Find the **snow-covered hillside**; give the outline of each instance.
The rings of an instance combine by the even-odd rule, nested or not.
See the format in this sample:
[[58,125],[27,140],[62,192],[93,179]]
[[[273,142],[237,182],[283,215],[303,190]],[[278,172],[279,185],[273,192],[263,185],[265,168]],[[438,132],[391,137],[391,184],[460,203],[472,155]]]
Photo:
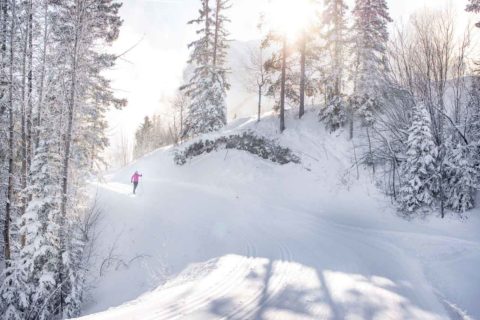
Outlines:
[[[98,241],[100,249],[94,270],[99,276],[90,303],[85,306],[86,320],[234,319],[459,319],[480,318],[480,219],[476,210],[466,222],[451,218],[443,220],[433,218],[426,221],[405,221],[397,216],[389,200],[383,197],[371,183],[367,172],[361,171],[360,180],[356,179],[356,168],[352,166],[352,143],[339,136],[325,133],[312,110],[303,120],[297,120],[290,114],[287,118],[287,129],[283,135],[277,134],[277,118],[268,115],[258,124],[252,119],[237,120],[224,130],[229,133],[247,129],[278,140],[281,145],[289,147],[302,158],[302,164],[277,165],[240,151],[221,151],[196,158],[184,166],[174,166],[171,147],[159,150],[108,177],[98,185],[98,200],[104,212]],[[144,175],[137,196],[131,196],[130,175],[137,169]]]

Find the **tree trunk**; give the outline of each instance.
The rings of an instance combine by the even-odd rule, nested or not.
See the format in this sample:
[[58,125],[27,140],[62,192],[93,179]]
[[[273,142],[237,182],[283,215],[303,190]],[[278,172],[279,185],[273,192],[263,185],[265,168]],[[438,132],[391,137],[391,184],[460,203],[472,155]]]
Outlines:
[[[6,62],[7,60],[7,17],[8,13],[7,8],[7,0],[1,0],[1,12],[2,16],[1,21],[2,25],[1,26],[2,31],[1,42],[2,66],[1,64],[2,70],[6,70],[7,66]],[[6,74],[2,74],[2,77],[0,85],[1,87],[1,95],[2,101],[6,94],[6,86],[8,83],[8,79]],[[2,102],[0,105],[0,118],[4,114],[7,109],[7,103]]]
[[445,154],[443,146],[440,146],[440,155],[439,159],[440,163],[439,174],[439,192],[440,200],[441,218],[443,219],[445,216],[445,198],[444,177],[444,165],[443,160],[445,156]]
[[[209,16],[210,18],[210,13],[209,0],[205,0],[204,8],[205,14],[205,34],[206,40],[207,38],[205,52],[207,52],[209,47],[210,37],[210,21]],[[207,56],[206,58],[205,56],[205,62],[207,65],[210,61]]]
[[393,191],[393,197],[395,201],[397,200],[396,187],[396,159],[394,158],[392,159],[393,169],[392,181]]
[[[32,160],[33,155],[32,148],[32,125],[33,103],[32,97],[33,93],[33,0],[29,0],[29,4],[28,11],[29,9],[28,22],[28,80],[27,113],[26,117],[27,119],[27,138],[27,168],[30,168]],[[31,199],[31,196],[28,197]]]
[[[20,215],[24,215],[25,213],[27,200],[25,195],[27,187],[28,171],[29,171],[27,161],[28,154],[27,131],[27,123],[26,90],[27,68],[27,60],[28,38],[28,24],[27,29],[24,35],[22,53],[22,76],[21,95],[21,158],[21,173],[20,178],[21,184]],[[25,239],[24,235],[21,235],[21,246],[23,247],[25,244]]]
[[258,109],[257,122],[260,122],[261,118],[261,113],[262,97],[262,86],[260,85],[258,85]]
[[76,101],[77,79],[78,58],[79,50],[79,39],[82,31],[83,23],[83,10],[82,6],[83,2],[79,0],[79,8],[77,8],[76,13],[79,18],[75,17],[76,22],[72,56],[72,67],[70,85],[70,95],[68,103],[68,110],[67,129],[65,137],[65,150],[62,169],[62,193],[60,209],[60,228],[59,240],[60,244],[59,257],[60,261],[59,276],[59,283],[61,284],[60,293],[60,304],[59,308],[60,314],[64,315],[65,299],[63,284],[66,280],[65,275],[65,259],[64,255],[66,252],[66,237],[65,232],[66,227],[65,223],[66,219],[68,195],[69,170],[70,166],[70,159],[73,130],[73,125]]
[[44,8],[44,18],[43,43],[42,62],[39,83],[40,81],[38,96],[38,101],[36,119],[36,130],[34,134],[35,135],[34,142],[34,148],[36,149],[38,146],[40,137],[40,133],[42,122],[42,115],[44,95],[44,91],[46,71],[46,57],[48,34],[48,3],[49,2],[45,1]]
[[286,35],[283,35],[283,39],[282,60],[281,83],[281,87],[280,108],[280,132],[282,133],[285,129],[285,93],[286,71],[286,64],[287,46],[287,42]]
[[299,118],[301,119],[305,112],[305,95],[306,69],[306,34],[304,34],[303,37],[301,45],[301,60],[300,91],[300,101],[299,114]]
[[341,61],[343,43],[340,42],[341,37],[340,28],[341,24],[342,10],[343,10],[339,1],[335,1],[335,13],[334,11],[335,17],[335,38],[336,40],[334,44],[334,51],[335,61],[334,70],[335,74],[334,93],[335,96],[339,96],[341,91],[341,78],[342,76],[341,71],[343,71],[342,65],[343,61]]
[[[16,1],[12,0],[12,12],[10,38],[10,54],[9,77],[9,139],[8,146],[9,144],[8,158],[8,177],[7,198],[4,231],[4,251],[6,266],[8,267],[10,262],[11,256],[10,233],[10,223],[12,214],[13,192],[13,179],[14,171],[13,173],[14,161],[13,163],[14,155],[14,124],[13,117],[14,113],[13,94],[14,61],[14,45],[15,37],[14,37],[16,26]],[[4,12],[6,12],[6,0],[4,3]]]
[[[1,0],[0,6],[1,6],[0,10],[2,15],[1,25],[2,31],[2,37],[1,39],[2,43],[1,47],[2,57],[2,70],[6,71],[7,69],[7,22],[8,11],[7,6],[7,0]],[[0,85],[1,87],[1,95],[2,101],[4,101],[3,97],[4,98],[7,93],[6,87],[8,84],[8,79],[6,74],[2,74],[2,77]],[[7,104],[9,103],[2,102],[0,105],[0,118],[4,114],[7,109]]]
[[367,125],[366,130],[368,141],[369,151],[371,164],[372,166],[372,173],[374,177],[375,175],[375,165],[373,161],[373,155],[371,141],[369,130],[369,128]]
[[180,139],[181,141],[181,137],[183,132],[184,117],[183,116],[184,109],[184,105],[182,104],[180,111]]
[[353,109],[350,105],[348,108],[349,109],[348,113],[349,131],[349,140],[352,140],[354,135],[354,122]]
[[216,66],[217,64],[218,41],[219,31],[219,19],[221,7],[221,0],[216,0],[215,24],[214,41],[213,62],[213,66]]

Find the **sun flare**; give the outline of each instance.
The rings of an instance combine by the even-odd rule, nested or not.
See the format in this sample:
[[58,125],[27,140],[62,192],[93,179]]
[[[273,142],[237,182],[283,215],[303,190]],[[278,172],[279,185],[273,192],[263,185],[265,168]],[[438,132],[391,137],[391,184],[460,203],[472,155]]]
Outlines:
[[315,5],[314,5],[312,0],[272,0],[270,3],[267,13],[267,20],[272,29],[284,34],[291,40],[297,38],[301,32],[303,32],[314,19],[316,11]]

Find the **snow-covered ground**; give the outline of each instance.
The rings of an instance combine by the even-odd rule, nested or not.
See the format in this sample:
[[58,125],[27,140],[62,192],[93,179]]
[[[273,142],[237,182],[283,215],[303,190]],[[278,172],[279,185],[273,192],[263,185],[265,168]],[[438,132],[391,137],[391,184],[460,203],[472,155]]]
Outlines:
[[[391,204],[371,183],[367,173],[362,171],[360,180],[356,180],[356,170],[352,165],[352,144],[341,135],[330,135],[324,131],[313,112],[309,112],[303,120],[287,119],[287,130],[281,137],[277,132],[277,119],[267,115],[259,125],[252,119],[237,120],[225,130],[233,132],[249,128],[271,138],[278,138],[280,144],[292,148],[302,159],[302,165],[277,165],[240,151],[221,151],[196,158],[183,167],[173,165],[171,147],[159,150],[108,177],[98,185],[98,200],[105,214],[100,226],[99,249],[94,271],[98,277],[90,302],[85,307],[86,320],[235,319],[480,319],[480,219],[478,211],[470,212],[470,219],[460,220],[455,218],[406,221],[397,216]],[[129,180],[134,169],[144,174],[137,196],[132,196]]]

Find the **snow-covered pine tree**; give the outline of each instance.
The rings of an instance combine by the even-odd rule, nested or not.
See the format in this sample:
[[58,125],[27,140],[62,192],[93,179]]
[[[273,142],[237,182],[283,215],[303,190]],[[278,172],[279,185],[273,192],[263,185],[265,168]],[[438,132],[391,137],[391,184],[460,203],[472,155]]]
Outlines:
[[25,320],[29,305],[28,288],[26,286],[26,276],[23,272],[23,268],[21,268],[20,261],[19,259],[13,259],[11,258],[7,260],[7,264],[3,276],[3,282],[0,288],[0,311],[2,316],[1,320]]
[[84,289],[86,277],[86,271],[85,240],[82,236],[81,231],[81,221],[79,217],[87,208],[85,208],[86,197],[77,197],[75,204],[78,210],[72,214],[64,228],[68,234],[66,241],[65,252],[63,256],[62,266],[66,272],[64,275],[68,276],[63,281],[63,292],[67,294],[63,298],[63,318],[69,318],[80,317],[80,310],[83,300]]
[[226,93],[229,87],[226,77],[227,70],[226,63],[228,44],[228,32],[225,26],[229,21],[225,14],[226,10],[230,8],[229,0],[215,0],[215,6],[213,10],[211,6],[212,0],[201,0],[202,7],[199,11],[199,17],[189,22],[191,24],[198,24],[202,27],[196,33],[201,37],[188,46],[193,49],[189,62],[195,68],[188,84],[182,88],[190,98],[190,102],[185,119],[183,137],[190,137],[205,133],[216,131],[222,128],[227,123],[226,104]]
[[[480,0],[469,0],[469,3],[467,4],[466,11],[469,12],[479,13],[480,11]],[[477,28],[478,27],[480,27],[480,22],[476,23]]]
[[102,75],[102,71],[107,69],[116,63],[117,55],[97,52],[92,52],[88,57],[85,65],[88,69],[87,72],[88,78],[82,83],[85,88],[85,101],[82,105],[80,116],[78,120],[80,129],[79,134],[83,143],[79,144],[76,148],[76,155],[82,155],[83,162],[80,166],[89,169],[91,173],[97,172],[105,163],[102,156],[109,143],[107,132],[108,125],[106,117],[108,112],[111,108],[120,109],[126,105],[128,101],[116,97],[111,86],[111,81]]
[[314,40],[310,31],[306,31],[297,41],[289,41],[286,36],[274,31],[270,31],[262,41],[262,48],[272,48],[274,51],[264,64],[264,69],[267,88],[266,95],[271,97],[275,100],[274,109],[280,113],[280,131],[285,130],[285,122],[284,115],[285,109],[288,104],[299,106],[299,117],[303,117],[306,98],[310,92],[312,95],[316,88],[317,84],[315,83],[313,67],[317,57],[317,49],[314,45]]
[[322,21],[325,30],[323,36],[325,43],[325,49],[329,57],[329,62],[327,67],[325,79],[326,87],[326,104],[320,113],[321,120],[325,122],[327,128],[332,131],[336,130],[345,124],[347,120],[347,112],[348,105],[342,92],[344,80],[346,36],[347,30],[346,19],[345,15],[348,8],[344,0],[325,0]]
[[465,133],[468,137],[469,140],[479,144],[480,140],[480,77],[476,76],[471,78],[470,84],[468,87],[467,100],[464,113],[465,113],[465,119],[463,120],[466,125],[465,128]]
[[[80,212],[77,201],[82,197],[87,167],[91,162],[88,156],[91,140],[84,141],[86,126],[88,119],[86,115],[98,96],[94,94],[110,86],[104,81],[98,90],[94,87],[98,84],[98,76],[104,70],[113,66],[115,59],[108,55],[104,55],[97,49],[103,46],[107,46],[117,39],[122,21],[119,15],[121,4],[115,0],[94,1],[90,0],[65,0],[52,3],[52,37],[55,42],[58,56],[57,65],[60,72],[59,81],[65,84],[62,90],[54,94],[55,98],[61,104],[65,111],[62,121],[65,125],[63,135],[62,147],[60,151],[63,157],[61,181],[62,191],[62,199],[60,209],[60,240],[59,261],[60,305],[58,309],[62,317],[73,317],[79,314],[78,306],[82,302],[77,300],[79,296],[76,290],[81,284],[82,278],[77,276],[80,261],[75,260],[77,250],[81,250],[83,244],[75,241],[71,227]],[[96,109],[102,115],[106,110]],[[97,134],[105,128],[97,128]]]
[[345,124],[348,118],[347,109],[348,105],[342,96],[338,95],[333,95],[328,101],[327,105],[321,109],[320,114],[320,120],[324,122],[327,129],[332,132],[337,130]]
[[[357,110],[353,110],[354,105],[351,112],[358,111],[359,117],[365,117],[364,112],[371,113],[374,111],[367,109],[371,106],[379,106],[381,102],[382,93],[385,89],[385,73],[387,72],[386,57],[386,47],[389,36],[387,26],[392,20],[389,15],[388,11],[388,7],[385,0],[356,0],[353,12],[354,22],[352,29],[353,61],[352,71],[354,91],[353,95],[367,102],[373,99],[378,102],[362,106]],[[351,115],[350,125],[352,126],[353,117]]]
[[302,118],[305,113],[306,100],[308,96],[312,96],[317,89],[318,84],[316,84],[318,73],[315,66],[319,59],[319,54],[317,28],[313,23],[307,26],[302,30],[296,45],[298,51],[300,68],[295,73],[297,78],[299,78],[299,118]]
[[6,195],[3,232],[3,236],[4,244],[3,249],[6,272],[12,274],[7,268],[14,267],[11,262],[12,254],[11,222],[14,218],[15,196],[14,176],[15,172],[15,156],[16,148],[15,133],[16,111],[14,98],[15,92],[15,88],[18,84],[14,76],[15,72],[16,49],[16,33],[13,31],[16,30],[16,22],[17,18],[16,13],[17,5],[15,0],[9,1],[3,0],[2,5],[2,52],[3,56],[2,67],[7,86],[4,98],[6,101],[4,110],[8,110],[6,117],[8,118],[8,134],[7,132],[8,140],[6,144],[6,186],[5,191]]
[[414,107],[412,124],[409,130],[409,134],[407,144],[408,148],[406,154],[406,158],[401,167],[402,179],[400,189],[400,196],[398,200],[402,211],[407,214],[412,214],[418,209],[431,207],[434,203],[439,184],[438,165],[438,153],[431,131],[431,123],[430,116],[423,104],[420,104]]
[[135,143],[133,153],[134,158],[137,159],[150,152],[162,147],[175,143],[177,138],[177,133],[173,132],[173,128],[165,123],[159,115],[154,115],[151,117],[145,117],[143,122],[137,129],[135,133]]
[[373,98],[377,98],[384,87],[385,73],[387,69],[385,57],[386,51],[386,46],[389,38],[387,26],[392,20],[389,15],[388,11],[388,7],[385,0],[356,0],[355,7],[353,11],[354,20],[354,24],[352,29],[354,42],[354,80],[355,94],[359,96],[367,95]]
[[230,0],[215,0],[215,12],[214,16],[215,22],[214,34],[213,53],[213,66],[216,67],[216,71],[222,78],[222,83],[224,86],[225,90],[229,90],[230,86],[227,79],[226,74],[228,71],[227,66],[227,60],[229,45],[229,40],[228,38],[230,34],[227,29],[227,24],[232,21],[226,16],[226,11],[231,8]]
[[148,145],[151,141],[151,133],[153,129],[153,125],[149,117],[146,115],[143,122],[135,132],[135,144],[133,153],[134,159],[138,159],[140,157],[144,155],[148,152],[151,151]]
[[[5,137],[0,143],[0,160],[0,194],[2,221],[9,221],[3,225],[5,271],[0,293],[0,313],[10,319],[50,319],[77,316],[82,297],[85,261],[83,255],[84,238],[79,230],[79,221],[81,217],[86,173],[99,158],[99,154],[106,145],[105,128],[105,116],[108,107],[123,105],[125,101],[114,98],[109,81],[101,75],[104,70],[113,66],[116,56],[104,53],[104,47],[117,38],[121,21],[118,12],[121,4],[114,0],[16,1],[0,0],[0,54],[1,58],[0,81],[0,138]],[[52,190],[61,186],[63,190],[56,193]],[[59,166],[58,157],[64,162]]]
[[8,88],[4,85],[8,83],[8,74],[7,70],[8,62],[7,37],[6,32],[3,27],[7,22],[7,18],[4,13],[7,5],[6,0],[0,0],[0,26],[2,27],[0,31],[0,81],[3,85],[0,88],[0,218],[0,225],[2,232],[0,262],[2,266],[7,254],[9,224],[7,221],[9,213],[8,198],[9,197],[8,192],[9,181],[8,177],[10,152],[9,147],[9,135],[10,137],[9,127],[10,113],[8,109]]
[[[274,52],[265,62],[264,66],[268,81],[266,82],[267,86],[266,94],[271,97],[273,97],[275,101],[274,108],[278,112],[281,108],[281,95],[282,79],[283,57],[283,52]],[[294,70],[298,65],[295,60],[295,58],[291,53],[291,49],[287,49],[284,51],[288,54],[285,60],[285,65],[284,94],[286,103],[297,104],[300,102],[299,89],[299,73]],[[269,34],[264,42],[264,45],[271,46],[272,42],[277,42],[278,40],[276,35]]]
[[327,99],[331,99],[341,95],[344,81],[345,62],[345,51],[347,43],[347,29],[346,14],[348,7],[343,0],[325,0],[324,4],[324,8],[322,23],[324,27],[324,32],[323,37],[325,41],[325,48],[330,57],[329,71],[327,77],[330,85],[327,88]]
[[58,275],[59,255],[59,223],[61,194],[60,189],[61,157],[57,151],[58,145],[58,135],[49,127],[44,127],[42,140],[37,149],[31,166],[29,188],[31,199],[25,213],[22,217],[22,227],[20,231],[25,239],[25,244],[21,249],[18,264],[19,271],[24,275],[24,285],[27,289],[25,293],[28,300],[28,307],[24,320],[35,319],[47,320],[54,318],[59,304],[59,279]]
[[445,195],[446,199],[445,206],[456,212],[464,212],[473,208],[475,204],[475,195],[479,185],[480,172],[478,168],[479,162],[474,158],[478,157],[475,153],[478,152],[478,146],[472,145],[471,146],[467,145],[458,144],[455,146],[446,144],[448,153],[445,158],[445,174],[446,186]]
[[464,137],[459,137],[458,130],[450,130],[449,138],[445,144],[447,153],[445,157],[445,163],[446,207],[456,212],[464,212],[475,207],[475,191],[478,189],[480,180],[480,157],[479,153],[480,147],[480,81],[478,77],[472,77],[468,79],[468,89],[466,102],[461,123],[465,125]]

